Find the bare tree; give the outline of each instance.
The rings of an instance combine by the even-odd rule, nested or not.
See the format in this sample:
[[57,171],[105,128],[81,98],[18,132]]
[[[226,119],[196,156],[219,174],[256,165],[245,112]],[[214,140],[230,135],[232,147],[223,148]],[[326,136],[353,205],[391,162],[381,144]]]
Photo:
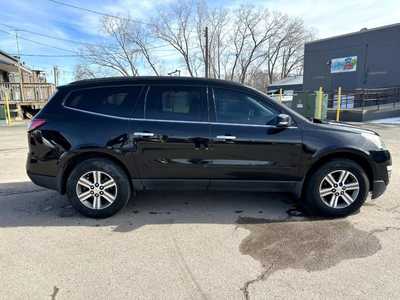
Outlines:
[[123,76],[134,76],[138,75],[137,60],[140,52],[130,38],[131,34],[128,32],[132,29],[128,20],[126,19],[120,19],[109,17],[104,17],[102,20],[102,31],[111,41],[111,43],[95,46],[86,46],[84,50],[87,54],[87,60],[92,64],[111,69]]
[[[300,18],[294,18],[278,12],[271,12],[258,6],[244,6],[234,9],[227,9],[215,7],[210,8],[204,0],[183,0],[161,7],[158,15],[147,24],[140,24],[130,21],[129,17],[117,18],[107,17],[103,19],[102,26],[107,41],[104,45],[85,47],[82,52],[84,63],[77,72],[86,77],[107,71],[111,74],[118,74],[124,76],[134,76],[139,75],[139,70],[149,71],[159,76],[167,65],[157,53],[157,48],[166,47],[182,60],[188,76],[198,76],[204,68],[205,54],[204,28],[208,26],[209,40],[209,73],[210,77],[233,80],[259,87],[263,89],[272,81],[295,74],[301,74],[303,66],[304,43],[312,39],[313,35]],[[83,73],[83,66],[88,69]]]
[[[265,64],[270,65],[275,65],[278,58],[280,46],[276,47],[276,41],[280,39],[284,42],[286,38],[282,33],[285,26],[288,20],[288,16],[278,13],[271,13],[266,9],[260,9],[254,6],[243,6],[231,12],[230,16],[231,24],[231,29],[224,43],[231,46],[225,50],[224,57],[226,79],[235,80],[245,83],[250,70],[250,68],[252,73],[259,71]],[[274,68],[267,68],[271,70]],[[273,72],[271,71],[271,78]]]
[[77,64],[74,69],[74,79],[77,80],[90,79],[95,78],[97,77],[97,73],[94,71],[88,66],[84,64]]
[[263,55],[262,49],[265,43],[277,34],[280,28],[283,18],[279,15],[270,14],[268,10],[256,11],[254,7],[245,8],[247,18],[244,20],[249,34],[248,39],[245,43],[245,47],[240,58],[240,70],[239,81],[243,83],[245,81],[249,67],[254,63],[261,59]]
[[143,25],[137,25],[133,28],[130,29],[128,33],[130,41],[135,45],[136,45],[140,53],[144,60],[149,66],[156,76],[160,76],[160,67],[156,59],[151,50],[158,47],[151,47],[150,42],[154,40],[152,36],[151,28],[144,27]]
[[177,50],[178,54],[182,57],[188,72],[190,76],[197,76],[197,72],[199,68],[199,58],[197,53],[192,50],[197,46],[195,41],[193,21],[194,12],[193,7],[193,3],[190,1],[181,1],[172,4],[160,12],[157,18],[153,19],[154,26],[153,31],[156,37],[163,41],[167,42],[171,47]]
[[283,47],[282,55],[281,60],[281,72],[280,77],[283,78],[288,77],[291,73],[295,72],[300,73],[302,72],[304,56],[304,43],[313,40],[313,33],[305,28],[303,21],[301,19],[295,18],[288,24],[287,31],[287,37]]
[[229,45],[224,43],[225,39],[225,34],[228,30],[229,21],[228,18],[228,10],[223,8],[214,8],[210,9],[207,5],[205,1],[198,1],[196,9],[195,21],[196,31],[196,37],[198,45],[201,51],[202,59],[204,62],[206,61],[204,31],[205,27],[208,27],[209,41],[209,60],[209,76],[213,78],[222,78],[222,55]]
[[[99,71],[109,70],[109,74],[113,75],[128,76],[135,76],[139,75],[139,67],[147,64],[155,75],[160,75],[158,68],[158,64],[151,52],[150,40],[151,38],[150,29],[134,22],[130,21],[129,17],[123,18],[104,17],[101,24],[103,33],[106,38],[106,42],[102,44],[85,46],[81,51],[83,59],[87,65],[97,66]],[[141,63],[143,60],[144,64]]]
[[305,42],[312,40],[314,36],[311,31],[306,28],[302,20],[298,18],[293,18],[286,16],[280,19],[285,21],[280,23],[280,30],[267,42],[265,49],[265,56],[261,66],[267,69],[269,82],[284,78],[294,73],[298,74],[302,73],[304,53],[304,46]]

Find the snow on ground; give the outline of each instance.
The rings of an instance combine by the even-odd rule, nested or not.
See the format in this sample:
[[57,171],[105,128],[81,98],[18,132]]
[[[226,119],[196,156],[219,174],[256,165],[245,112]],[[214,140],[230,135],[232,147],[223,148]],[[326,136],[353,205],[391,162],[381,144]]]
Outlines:
[[394,118],[389,118],[381,119],[370,121],[370,123],[374,123],[387,124],[400,124],[400,117],[392,117]]

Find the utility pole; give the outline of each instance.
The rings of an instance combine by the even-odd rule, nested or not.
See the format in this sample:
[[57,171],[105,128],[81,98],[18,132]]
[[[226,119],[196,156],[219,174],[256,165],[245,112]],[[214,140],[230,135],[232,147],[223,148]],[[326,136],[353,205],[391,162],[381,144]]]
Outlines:
[[57,88],[59,81],[58,79],[59,71],[57,66],[53,66],[53,71],[54,83]]
[[[21,68],[21,59],[20,52],[18,35],[18,31],[17,30],[15,31],[16,43],[18,59],[18,69],[20,78],[19,82],[20,92],[20,97],[21,103],[25,101],[23,86],[23,74]],[[16,105],[17,109],[18,118],[23,119],[23,113],[21,104],[18,104]],[[10,93],[11,95],[11,90]]]
[[206,26],[205,29],[204,38],[205,36],[205,78],[208,78],[209,76],[209,50],[208,33],[208,26]]
[[19,82],[20,84],[20,93],[22,103],[24,100],[23,83],[23,76],[21,68],[21,62],[20,51],[19,44],[18,31],[15,32],[16,39],[16,43],[18,59],[18,65],[17,63],[18,69],[18,70],[20,78]]

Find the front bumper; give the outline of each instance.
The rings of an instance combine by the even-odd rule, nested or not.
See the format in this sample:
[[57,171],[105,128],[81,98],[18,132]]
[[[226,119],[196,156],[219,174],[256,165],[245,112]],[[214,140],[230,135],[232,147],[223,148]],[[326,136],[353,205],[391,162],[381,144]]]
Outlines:
[[372,196],[371,194],[372,199],[376,199],[384,193],[389,183],[392,169],[391,158],[389,151],[385,150],[380,151],[373,151],[371,155],[375,164],[374,180],[373,180],[371,188]]
[[378,181],[374,181],[372,187],[372,191],[371,198],[374,199],[375,199],[382,195],[385,191],[387,187],[387,184],[382,180],[376,180]]
[[37,174],[33,174],[29,172],[27,172],[28,177],[30,178],[33,183],[39,186],[54,190],[58,190],[57,187],[57,182],[56,177],[50,176],[41,175]]

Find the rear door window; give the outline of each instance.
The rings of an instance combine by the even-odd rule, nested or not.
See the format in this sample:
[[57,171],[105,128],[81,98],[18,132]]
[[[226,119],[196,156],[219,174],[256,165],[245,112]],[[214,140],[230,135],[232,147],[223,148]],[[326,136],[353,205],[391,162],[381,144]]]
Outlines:
[[69,96],[65,103],[65,106],[69,107],[102,114],[123,117],[132,117],[140,97],[142,89],[142,86],[114,86],[116,87],[111,87],[89,88],[73,91]]
[[148,119],[167,120],[190,121],[207,121],[206,106],[207,108],[206,99],[206,91],[205,87],[191,86],[165,86],[161,85],[159,86],[155,85],[150,87],[149,91],[146,98],[146,104],[145,117]]

